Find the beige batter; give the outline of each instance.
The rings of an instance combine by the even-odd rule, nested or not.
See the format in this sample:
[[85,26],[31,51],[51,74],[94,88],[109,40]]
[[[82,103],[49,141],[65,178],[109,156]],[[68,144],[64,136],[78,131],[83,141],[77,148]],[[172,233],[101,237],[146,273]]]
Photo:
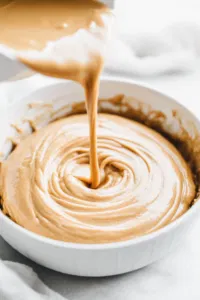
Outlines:
[[100,167],[100,183],[97,189],[91,189],[91,182],[89,164],[89,152],[90,140],[88,136],[88,124],[87,115],[71,116],[53,123],[33,134],[20,143],[2,166],[2,179],[4,212],[10,215],[14,221],[32,231],[45,236],[55,239],[79,243],[104,243],[125,240],[151,232],[171,222],[184,213],[189,207],[195,195],[195,188],[190,170],[178,151],[175,147],[159,134],[145,126],[133,121],[115,115],[100,114],[98,120],[98,159]]
[[101,16],[102,13],[108,12],[107,6],[95,0],[15,0],[1,0],[0,5],[0,39],[1,43],[15,49],[22,50],[32,49],[41,50],[46,47],[47,43],[50,41],[54,41],[65,36],[74,34],[80,29],[89,29],[92,22],[96,23],[99,26],[104,26]]
[[[174,220],[187,210],[195,196],[195,187],[190,169],[176,148],[160,135],[147,127],[138,123],[121,117],[102,114],[98,116],[98,127],[96,123],[99,77],[103,64],[103,57],[98,53],[91,53],[89,62],[81,64],[74,61],[58,63],[47,60],[31,60],[20,55],[19,58],[30,67],[42,73],[57,77],[76,80],[84,86],[86,97],[87,115],[72,116],[56,122],[33,134],[21,142],[2,165],[1,170],[1,189],[3,209],[15,222],[28,229],[39,234],[55,239],[78,243],[104,243],[125,240],[154,231]],[[0,42],[16,49],[43,49],[48,41],[56,40],[66,35],[72,36],[80,29],[88,30],[93,22],[103,27],[101,14],[109,11],[106,7],[96,1],[5,1],[0,7],[0,25],[4,30],[0,35]],[[21,42],[16,36],[23,37]]]

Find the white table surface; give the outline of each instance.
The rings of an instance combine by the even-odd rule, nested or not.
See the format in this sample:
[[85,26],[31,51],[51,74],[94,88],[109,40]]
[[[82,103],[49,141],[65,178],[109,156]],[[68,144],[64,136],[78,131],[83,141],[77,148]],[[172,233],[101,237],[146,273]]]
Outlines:
[[[190,233],[185,237],[185,241],[176,252],[170,254],[170,256],[160,261],[142,269],[125,275],[108,278],[82,278],[61,274],[42,267],[25,258],[13,249],[0,237],[0,258],[24,263],[32,267],[38,274],[41,279],[50,287],[69,299],[73,300],[77,299],[82,300],[101,300],[105,299],[112,300],[147,300],[176,300],[180,299],[185,300],[200,300],[200,214],[199,219]],[[192,74],[179,75],[175,74],[158,78],[147,78],[142,80],[174,97],[191,109],[194,113],[200,117],[200,72],[190,73]]]

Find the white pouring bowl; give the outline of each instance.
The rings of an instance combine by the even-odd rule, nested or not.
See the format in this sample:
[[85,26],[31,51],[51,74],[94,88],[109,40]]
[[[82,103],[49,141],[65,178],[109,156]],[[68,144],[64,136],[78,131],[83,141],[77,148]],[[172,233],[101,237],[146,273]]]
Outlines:
[[[126,241],[107,244],[78,244],[59,241],[54,240],[40,236],[25,229],[15,223],[0,211],[0,234],[12,247],[27,257],[41,265],[57,271],[69,274],[83,276],[109,276],[129,272],[143,267],[162,258],[177,247],[188,231],[191,227],[196,218],[200,213],[200,201],[197,201],[186,213],[174,222],[155,232],[141,237]],[[51,114],[48,114],[48,110],[51,104],[55,110],[59,109],[59,115],[64,115],[69,111],[69,107],[65,107],[67,103],[81,102],[84,98],[84,94],[82,88],[74,82],[61,82],[40,89],[32,93],[28,96],[12,104],[3,119],[3,123],[4,129],[1,133],[0,142],[0,151],[9,153],[11,149],[11,142],[5,142],[7,137],[15,133],[15,129],[9,125],[25,118],[31,118],[43,112],[47,120],[42,125],[51,120]],[[121,93],[130,96],[149,107],[150,104],[153,109],[161,111],[170,116],[174,110],[178,111],[184,124],[194,124],[200,133],[200,121],[190,112],[174,100],[163,94],[153,89],[129,80],[111,79],[101,79],[100,94],[100,98],[108,98]],[[30,103],[36,102],[39,104],[30,107]],[[28,126],[25,123],[24,128],[30,133]]]

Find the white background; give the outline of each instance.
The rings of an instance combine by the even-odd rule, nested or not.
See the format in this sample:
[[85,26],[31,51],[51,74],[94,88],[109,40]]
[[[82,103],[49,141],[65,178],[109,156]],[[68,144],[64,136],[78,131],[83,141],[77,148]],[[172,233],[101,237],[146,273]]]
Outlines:
[[200,0],[115,0],[115,6],[117,19],[120,27],[122,31],[129,32],[148,32],[150,31],[155,32],[159,31],[166,26],[175,22],[194,22],[200,24]]

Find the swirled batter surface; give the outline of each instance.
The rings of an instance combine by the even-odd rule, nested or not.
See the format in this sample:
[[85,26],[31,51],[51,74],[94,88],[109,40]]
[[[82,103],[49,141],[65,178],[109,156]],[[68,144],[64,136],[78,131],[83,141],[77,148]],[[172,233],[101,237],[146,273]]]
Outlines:
[[89,128],[87,115],[79,115],[68,117],[51,124],[23,140],[2,165],[1,174],[1,186],[4,210],[17,223],[34,232],[58,240],[79,243],[103,243],[120,241],[129,239],[152,232],[171,222],[184,213],[189,207],[195,195],[195,187],[190,169],[175,147],[158,133],[139,123],[115,115],[99,114],[97,130],[98,142],[98,160],[100,171],[100,183],[96,189],[92,189],[89,163],[90,151]]

